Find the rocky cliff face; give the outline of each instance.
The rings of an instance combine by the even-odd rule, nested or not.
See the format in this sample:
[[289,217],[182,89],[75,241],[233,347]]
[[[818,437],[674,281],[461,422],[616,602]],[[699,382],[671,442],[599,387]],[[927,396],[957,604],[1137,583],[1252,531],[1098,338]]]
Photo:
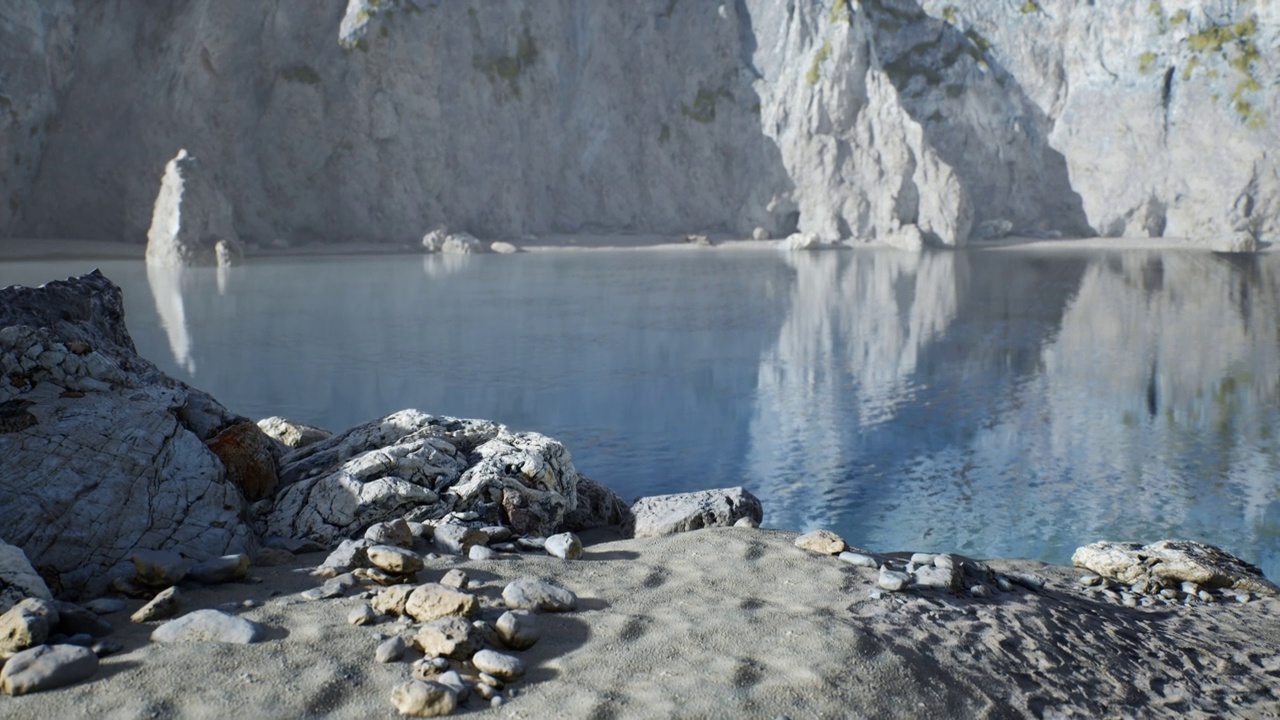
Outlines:
[[982,233],[1148,235],[1267,240],[1280,232],[1280,119],[1268,115],[1276,107],[1280,18],[1265,0],[1094,4],[1091,0],[975,0],[731,0],[722,4],[673,0],[630,3],[394,0],[307,3],[196,0],[174,7],[118,0],[108,3],[18,3],[0,11],[8,42],[0,93],[20,114],[0,124],[0,148],[16,148],[23,172],[3,175],[0,229],[15,235],[143,239],[165,162],[181,147],[201,158],[233,207],[237,234],[247,240],[412,240],[440,222],[488,237],[579,230],[670,232],[721,230],[745,235],[759,225],[776,235],[799,229],[833,239],[873,240],[914,224],[932,242],[956,245]]

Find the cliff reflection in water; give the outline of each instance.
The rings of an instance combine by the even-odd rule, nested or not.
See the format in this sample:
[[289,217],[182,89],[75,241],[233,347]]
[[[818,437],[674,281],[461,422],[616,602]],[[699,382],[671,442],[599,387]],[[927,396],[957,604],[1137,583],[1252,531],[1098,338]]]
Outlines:
[[[911,548],[1068,561],[1073,548],[1089,540],[1189,537],[1223,545],[1280,578],[1280,329],[1280,254],[1233,260],[1200,253],[977,251],[914,254],[891,251],[797,253],[693,251],[681,252],[532,254],[517,256],[264,259],[219,278],[214,269],[145,274],[140,262],[105,262],[104,271],[124,287],[129,326],[141,355],[249,417],[279,414],[338,430],[404,407],[495,420],[562,439],[583,471],[626,497],[743,484],[762,497],[770,526],[796,529],[827,526],[871,550]],[[37,262],[0,266],[0,281],[34,283],[92,268]]]
[[1212,541],[1263,563],[1272,575],[1280,574],[1280,489],[1276,482],[1280,347],[1276,262],[1182,253],[1049,254],[985,252],[936,254],[865,253],[796,257],[790,310],[774,344],[762,357],[751,437],[750,485],[762,493],[775,525],[842,528],[849,540],[875,549],[908,548],[1036,557],[1065,562],[1078,544],[1100,538],[1150,540],[1176,535]]

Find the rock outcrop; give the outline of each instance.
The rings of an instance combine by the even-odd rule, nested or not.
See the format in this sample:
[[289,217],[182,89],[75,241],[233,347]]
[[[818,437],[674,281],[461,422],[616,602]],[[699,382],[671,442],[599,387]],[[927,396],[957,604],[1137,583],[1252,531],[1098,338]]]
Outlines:
[[411,520],[440,519],[453,512],[474,512],[478,521],[505,526],[519,534],[546,535],[556,531],[576,505],[577,474],[568,451],[556,441],[536,433],[509,433],[503,426],[487,421],[432,416],[415,410],[404,410],[294,451],[282,458],[282,485],[268,519],[268,532],[288,537],[307,537],[327,544],[359,534],[374,523],[407,516]]
[[137,354],[124,325],[121,291],[97,271],[87,275],[34,288],[12,287],[0,291],[0,458],[1,526],[6,528],[6,540],[23,549],[55,594],[90,592],[106,587],[112,573],[130,568],[130,554],[139,549],[170,549],[199,560],[247,550],[253,535],[243,519],[247,501],[221,462],[205,443],[225,428],[242,421],[206,395],[169,378]]
[[242,254],[234,227],[232,206],[214,183],[207,169],[201,168],[195,159],[183,148],[165,166],[158,194],[154,202],[151,224],[147,234],[146,262],[150,265],[165,267],[183,267],[199,265],[225,266],[238,263]]
[[572,0],[504,3],[353,0],[346,8],[270,1],[260,6],[198,0],[161,12],[139,0],[91,6],[24,1],[0,13],[17,28],[0,46],[16,57],[0,89],[14,118],[0,118],[0,149],[14,147],[22,163],[0,181],[0,231],[39,237],[142,237],[151,218],[155,173],[184,145],[217,169],[239,236],[264,243],[280,239],[415,241],[424,226],[445,223],[491,238],[593,229],[685,234],[690,227],[782,238],[800,229],[829,241],[892,238],[913,225],[927,243],[959,245],[983,222],[1006,221],[1015,235],[1187,235],[1242,248],[1280,233],[1280,123],[1274,117],[1280,18],[1267,0],[1209,4],[1180,0],[1134,3],[907,0],[738,0],[732,3],[586,4]]
[[1138,543],[1098,542],[1077,549],[1072,558],[1074,566],[1087,569],[1103,577],[1129,584],[1143,581],[1158,587],[1179,587],[1184,582],[1210,588],[1224,588],[1273,595],[1280,594],[1280,588],[1265,578],[1260,569],[1216,547],[1193,541],[1166,540],[1144,546]]

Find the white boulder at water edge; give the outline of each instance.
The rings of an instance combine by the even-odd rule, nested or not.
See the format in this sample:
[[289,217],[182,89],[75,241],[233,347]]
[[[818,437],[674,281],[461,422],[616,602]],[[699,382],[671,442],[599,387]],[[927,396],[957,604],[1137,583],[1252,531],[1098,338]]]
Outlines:
[[[842,240],[961,246],[972,237],[1086,235],[1187,237],[1220,249],[1251,249],[1280,235],[1280,85],[1280,13],[1272,0],[1116,2],[1085,0],[832,0],[624,3],[355,0],[342,4],[194,0],[165,10],[137,0],[90,6],[66,0],[12,0],[0,14],[0,146],[8,168],[0,177],[0,235],[47,238],[175,238],[178,256],[223,237],[263,245],[360,240],[415,245],[435,226],[468,231],[428,237],[428,249],[473,253],[494,239],[593,229],[683,235],[713,227],[741,237],[803,238],[806,248]],[[175,257],[158,243],[151,258]]]

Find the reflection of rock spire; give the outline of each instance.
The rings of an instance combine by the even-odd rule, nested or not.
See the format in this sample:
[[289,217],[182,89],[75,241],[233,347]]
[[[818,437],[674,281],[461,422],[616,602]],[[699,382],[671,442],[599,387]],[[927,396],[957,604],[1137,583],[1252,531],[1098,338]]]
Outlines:
[[912,377],[926,345],[941,336],[956,315],[958,301],[955,254],[860,251],[853,255],[834,253],[788,255],[797,275],[790,308],[775,345],[762,355],[758,377],[756,414],[752,422],[749,469],[759,474],[750,485],[769,496],[765,506],[786,515],[786,526],[822,524],[830,505],[822,496],[840,488],[800,487],[785,478],[840,482],[842,468],[857,460],[854,437],[862,428],[891,420],[901,404],[911,399]]
[[188,332],[182,292],[182,282],[185,271],[180,267],[165,267],[147,263],[146,268],[147,280],[170,345],[176,364],[186,370],[188,374],[195,376],[195,363],[191,355],[191,339]]

